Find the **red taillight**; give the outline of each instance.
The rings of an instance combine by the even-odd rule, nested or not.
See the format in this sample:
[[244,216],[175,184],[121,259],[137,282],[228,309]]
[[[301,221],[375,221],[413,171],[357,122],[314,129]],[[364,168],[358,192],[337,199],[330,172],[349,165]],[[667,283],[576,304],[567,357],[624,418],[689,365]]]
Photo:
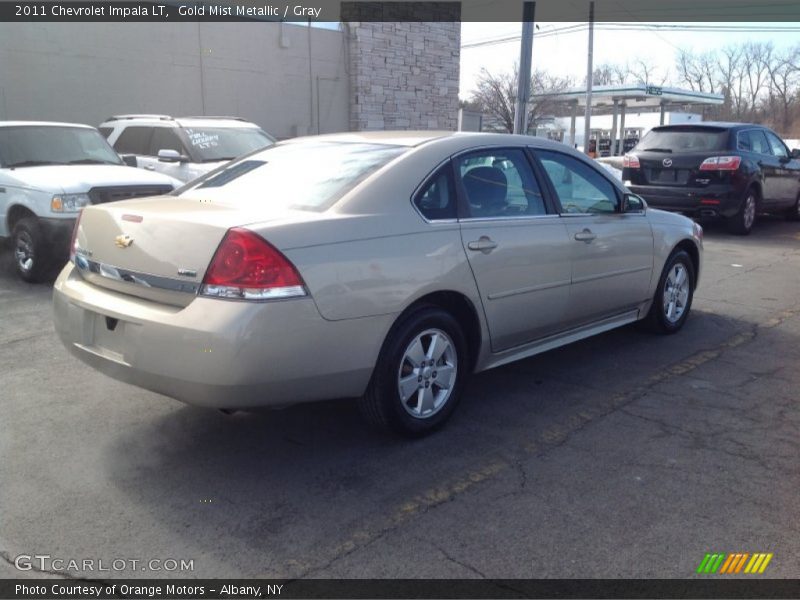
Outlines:
[[738,169],[741,163],[741,157],[737,156],[719,156],[715,157],[711,157],[703,161],[700,167],[700,171],[734,171]]
[[228,298],[255,300],[306,296],[304,284],[298,272],[285,256],[260,236],[249,230],[241,228],[232,228],[226,234],[218,248],[206,272],[200,295]]
[[627,168],[638,169],[640,168],[640,162],[637,156],[633,155],[624,155],[623,160],[623,168]]
[[74,265],[76,253],[77,247],[77,236],[81,218],[82,216],[83,210],[81,209],[77,217],[73,229],[69,249],[69,259]]

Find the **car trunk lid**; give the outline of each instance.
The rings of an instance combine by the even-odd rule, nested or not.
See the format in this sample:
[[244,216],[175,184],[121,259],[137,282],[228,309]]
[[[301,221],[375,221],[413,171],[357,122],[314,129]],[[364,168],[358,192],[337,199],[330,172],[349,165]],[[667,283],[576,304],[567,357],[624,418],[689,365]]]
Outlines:
[[638,154],[642,179],[641,183],[647,185],[682,186],[694,184],[694,179],[698,176],[700,166],[705,159],[715,154],[703,153],[683,153],[677,154],[654,152],[643,152]]
[[79,222],[75,243],[75,263],[82,276],[95,285],[162,303],[185,306],[196,296],[206,270],[228,229],[257,221],[271,220],[266,212],[244,214],[239,207],[212,202],[204,198],[160,197],[112,203],[101,207],[91,207],[84,210]]

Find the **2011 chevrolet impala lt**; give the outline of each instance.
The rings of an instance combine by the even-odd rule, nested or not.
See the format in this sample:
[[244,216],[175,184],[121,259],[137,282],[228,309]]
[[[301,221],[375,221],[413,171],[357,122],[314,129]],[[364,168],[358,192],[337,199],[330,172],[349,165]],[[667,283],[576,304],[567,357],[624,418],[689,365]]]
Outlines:
[[236,160],[168,196],[85,207],[75,227],[69,262],[54,285],[55,326],[64,344],[76,356],[107,375],[197,406],[240,409],[356,396],[369,420],[407,435],[423,434],[443,423],[454,411],[469,373],[485,370],[639,320],[666,334],[679,330],[687,320],[701,267],[703,230],[686,217],[651,209],[584,156],[561,144],[520,135],[377,131],[292,139]]

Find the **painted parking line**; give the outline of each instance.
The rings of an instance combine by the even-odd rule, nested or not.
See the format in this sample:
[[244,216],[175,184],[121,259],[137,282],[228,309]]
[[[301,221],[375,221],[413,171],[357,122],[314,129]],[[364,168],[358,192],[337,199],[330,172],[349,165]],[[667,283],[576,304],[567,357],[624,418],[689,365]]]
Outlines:
[[[439,484],[401,502],[394,510],[377,519],[375,523],[362,527],[332,546],[328,559],[324,564],[314,565],[298,560],[290,560],[285,563],[286,572],[268,575],[276,578],[310,577],[316,572],[324,570],[333,563],[362,548],[428,510],[455,499],[459,496],[509,470],[517,463],[533,456],[541,455],[566,442],[571,436],[590,424],[643,397],[659,385],[685,375],[722,356],[725,352],[743,345],[755,339],[759,329],[775,328],[788,319],[800,314],[800,309],[783,311],[759,324],[754,324],[750,330],[736,334],[711,349],[702,350],[657,372],[642,384],[628,391],[619,393],[596,405],[583,408],[544,430],[534,438],[522,441],[513,452],[499,454],[495,459],[471,468],[461,475]],[[727,555],[718,553],[714,558],[716,570],[720,568]]]

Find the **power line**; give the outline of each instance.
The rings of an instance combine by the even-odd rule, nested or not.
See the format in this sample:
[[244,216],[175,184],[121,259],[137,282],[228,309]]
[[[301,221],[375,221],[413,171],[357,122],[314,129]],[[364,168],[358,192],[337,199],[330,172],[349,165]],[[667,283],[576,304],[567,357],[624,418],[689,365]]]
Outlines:
[[[737,33],[795,33],[800,32],[800,26],[786,26],[768,27],[751,25],[743,26],[683,25],[614,23],[597,23],[594,29],[606,31],[633,31],[652,32],[671,45],[675,46],[657,32],[704,32]],[[462,44],[461,49],[467,49],[502,44],[521,40],[520,34],[506,36]],[[537,32],[537,39],[554,36],[563,33],[578,33],[588,29],[588,24],[583,23]]]

